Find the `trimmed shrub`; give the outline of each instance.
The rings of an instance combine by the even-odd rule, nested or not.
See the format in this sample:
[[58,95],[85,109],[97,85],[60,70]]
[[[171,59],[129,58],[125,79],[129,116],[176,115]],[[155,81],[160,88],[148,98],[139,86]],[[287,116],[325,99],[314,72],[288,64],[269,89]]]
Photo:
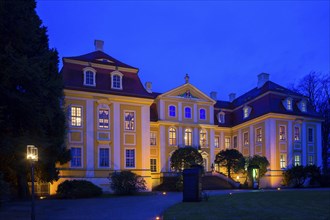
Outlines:
[[144,179],[142,177],[135,174],[130,171],[122,171],[120,172],[115,172],[111,174],[110,179],[110,186],[114,193],[120,195],[128,195],[133,194],[137,192],[142,191],[146,189],[146,183]]
[[60,198],[70,199],[81,198],[87,198],[100,196],[102,193],[102,189],[99,187],[88,181],[82,180],[67,180],[60,184],[59,185],[57,191],[57,196]]

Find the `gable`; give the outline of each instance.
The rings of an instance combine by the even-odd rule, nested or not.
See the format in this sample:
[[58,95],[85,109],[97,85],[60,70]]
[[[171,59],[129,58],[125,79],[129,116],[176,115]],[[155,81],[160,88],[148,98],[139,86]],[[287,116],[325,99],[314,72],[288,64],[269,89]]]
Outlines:
[[180,86],[162,94],[157,97],[160,99],[176,99],[182,101],[205,102],[213,105],[217,102],[216,101],[212,99],[204,93],[191,84],[189,83],[187,83]]

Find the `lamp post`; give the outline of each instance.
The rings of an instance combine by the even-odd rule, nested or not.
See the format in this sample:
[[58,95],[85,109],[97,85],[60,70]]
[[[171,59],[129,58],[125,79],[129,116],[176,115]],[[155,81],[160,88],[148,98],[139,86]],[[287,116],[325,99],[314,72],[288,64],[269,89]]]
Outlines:
[[37,161],[38,161],[38,148],[33,145],[27,145],[27,161],[28,159],[31,163],[31,179],[32,183],[31,202],[31,220],[35,220],[35,216],[34,193],[34,162]]

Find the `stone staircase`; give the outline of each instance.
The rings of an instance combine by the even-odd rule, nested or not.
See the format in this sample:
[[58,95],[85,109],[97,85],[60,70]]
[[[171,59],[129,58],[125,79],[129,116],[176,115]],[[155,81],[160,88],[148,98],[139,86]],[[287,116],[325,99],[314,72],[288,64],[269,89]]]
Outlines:
[[209,190],[228,189],[235,189],[239,188],[240,184],[239,183],[232,180],[233,179],[228,178],[224,175],[219,173],[214,172],[212,173],[205,173],[205,174],[202,178],[202,189],[205,190]]

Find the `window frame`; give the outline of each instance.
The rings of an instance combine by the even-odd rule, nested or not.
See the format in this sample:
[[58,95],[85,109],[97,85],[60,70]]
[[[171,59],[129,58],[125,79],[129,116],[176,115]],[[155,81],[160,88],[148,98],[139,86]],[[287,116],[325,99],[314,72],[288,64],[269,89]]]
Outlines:
[[[111,156],[110,151],[110,147],[106,146],[99,146],[98,149],[98,168],[110,168],[111,166],[110,160]],[[101,166],[101,149],[106,150],[108,150],[108,166]]]
[[301,164],[301,155],[299,154],[295,154],[294,157],[294,166],[300,166]]
[[233,135],[233,148],[237,149],[238,145],[238,138],[236,134],[234,137]]
[[218,113],[218,121],[220,124],[224,124],[225,122],[225,112],[222,112],[222,111]]
[[[150,172],[153,173],[157,172],[157,159],[155,158],[150,158]],[[154,162],[155,163],[152,162],[153,160]]]
[[243,109],[243,119],[245,119],[249,117],[252,110],[253,109],[249,106],[244,106]]
[[[107,107],[105,107],[102,105],[98,107],[97,111],[98,117],[98,121],[97,123],[98,129],[107,130],[111,129],[110,128],[110,109]],[[108,115],[106,119],[101,119],[100,114],[100,112],[101,110],[106,111],[108,111]],[[107,120],[107,121],[107,126],[106,128],[104,124],[103,127],[101,127],[100,122],[101,124],[100,120]],[[102,122],[105,124],[106,122]]]
[[[296,125],[294,127],[294,141],[296,142],[300,142],[301,140],[301,130],[300,126]],[[296,128],[298,130],[298,134],[297,135]]]
[[[70,149],[71,160],[70,161],[70,168],[82,168],[83,166],[83,147],[79,146],[71,146]],[[74,165],[73,166],[73,162],[72,162],[74,158],[73,154],[71,153],[73,152],[72,149],[79,149],[80,151],[80,166]]]
[[[208,145],[208,134],[206,129],[200,129],[199,134],[199,143],[201,147],[207,147]],[[205,135],[205,138],[202,139],[202,135]]]
[[[287,139],[287,129],[286,125],[279,125],[279,138],[278,136],[279,140],[280,141],[286,141]],[[284,128],[284,132],[282,131],[281,133],[281,128]]]
[[[307,134],[308,136],[307,137],[308,143],[314,143],[314,128],[312,127],[308,127],[307,130]],[[309,132],[312,131],[311,133]]]
[[[184,109],[184,118],[187,119],[192,119],[192,108],[189,106],[185,106]],[[189,110],[188,112],[186,111]]]
[[[168,130],[168,136],[169,134],[168,138],[168,142],[169,146],[176,146],[177,144],[177,129],[174,127],[170,127]],[[170,134],[175,134],[175,137],[174,137]],[[174,139],[174,144],[173,142]]]
[[216,148],[220,148],[220,137],[219,136],[215,136],[214,139],[214,147]]
[[[83,81],[83,85],[86,86],[90,86],[95,87],[96,85],[96,71],[95,69],[90,67],[87,67],[83,69],[83,76],[84,74]],[[88,73],[91,72],[93,74],[92,79],[93,79],[93,83],[92,84],[88,83],[87,82],[87,73]]]
[[[255,142],[258,143],[262,143],[263,139],[263,136],[262,129],[263,128],[260,127],[256,128],[255,135]],[[257,132],[260,131],[259,133]]]
[[[132,110],[124,110],[124,115],[123,113],[124,119],[124,123],[123,127],[124,125],[124,130],[127,131],[136,131],[136,123],[137,125],[136,120],[136,112]],[[126,121],[126,113],[133,113],[134,117],[133,118],[133,122],[129,121]],[[133,129],[127,129],[126,124],[126,122],[128,122],[128,124],[130,124],[129,122],[133,123]]]
[[[70,105],[69,108],[70,109],[69,112],[70,116],[69,114],[70,120],[69,118],[70,126],[71,127],[79,128],[83,127],[83,106],[77,105]],[[72,113],[73,112],[72,109],[74,108],[79,108],[80,110],[80,116],[73,116]],[[80,118],[80,125],[73,125],[73,121],[72,118],[76,118],[74,119]]]
[[[224,141],[225,139],[225,149],[227,149],[231,147],[231,137],[229,136],[225,136]],[[227,141],[228,140],[230,141]]]
[[[206,120],[207,119],[206,114],[206,109],[204,108],[200,108],[199,111],[199,119],[202,120]],[[202,113],[203,110],[203,114]],[[203,119],[202,117],[203,116]]]
[[157,144],[157,132],[155,131],[150,131],[150,146],[156,146]]
[[[122,90],[123,88],[123,74],[117,70],[112,72],[111,73],[111,89]],[[119,87],[113,85],[116,85],[114,84],[115,82],[114,77],[116,76],[120,77],[118,78],[119,80]]]
[[[176,114],[177,116],[176,111],[176,106],[174,105],[169,105],[168,108],[168,116],[174,118],[176,118]],[[171,115],[171,113],[174,113],[174,115]],[[172,110],[170,109],[173,108]]]
[[[244,146],[248,146],[250,142],[249,139],[249,132],[243,132],[243,144]],[[245,137],[246,134],[246,139]]]
[[[191,128],[186,128],[184,131],[184,145],[187,146],[192,146],[193,136],[193,132]],[[187,134],[191,134],[187,136],[186,136]],[[187,132],[188,131],[190,132]]]
[[280,167],[281,169],[285,169],[287,166],[287,154],[283,153],[281,153],[280,156]]
[[314,159],[314,155],[310,154],[308,156],[308,162],[307,160],[308,165],[314,165],[315,163]]
[[[125,148],[125,168],[128,169],[132,169],[136,168],[136,150],[133,148]],[[128,159],[127,154],[128,151],[130,151],[134,152],[134,155],[129,157]],[[127,166],[128,162],[128,160],[134,160],[132,161],[134,165],[135,166]]]

